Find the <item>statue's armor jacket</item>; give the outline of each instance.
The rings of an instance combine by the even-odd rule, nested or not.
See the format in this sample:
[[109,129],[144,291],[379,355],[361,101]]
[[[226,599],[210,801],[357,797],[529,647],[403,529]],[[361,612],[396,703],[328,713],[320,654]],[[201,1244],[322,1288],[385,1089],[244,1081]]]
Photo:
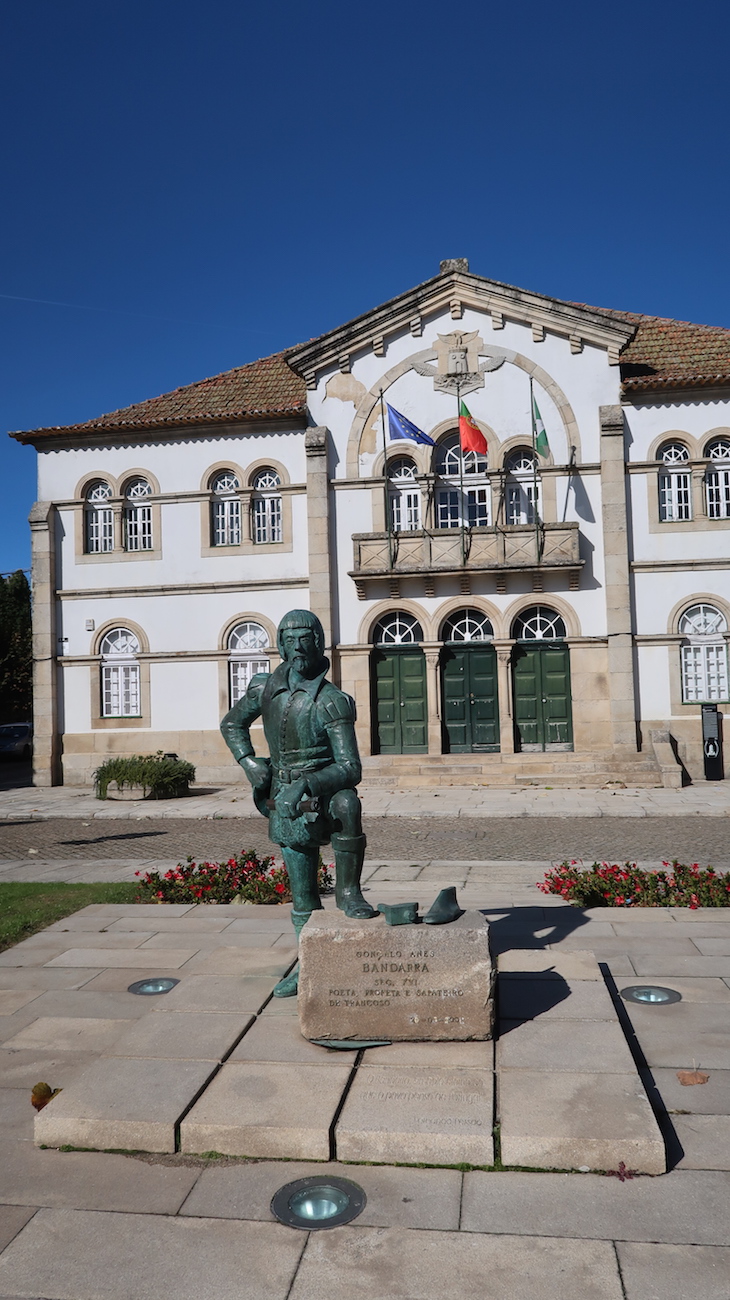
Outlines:
[[[221,731],[236,760],[255,756],[250,736],[250,725],[261,716],[270,753],[271,783],[269,790],[254,791],[256,806],[270,818],[270,837],[276,843],[293,847],[328,843],[330,833],[327,814],[329,798],[338,791],[355,788],[361,777],[361,768],[354,729],[355,707],[353,699],[326,680],[326,669],[314,678],[299,680],[292,690],[289,684],[290,665],[283,663],[271,674],[259,674],[253,677],[246,692],[222,720]],[[310,795],[321,799],[321,814],[310,813],[290,819],[266,807],[267,798],[274,798],[281,787],[300,778],[305,778]]]

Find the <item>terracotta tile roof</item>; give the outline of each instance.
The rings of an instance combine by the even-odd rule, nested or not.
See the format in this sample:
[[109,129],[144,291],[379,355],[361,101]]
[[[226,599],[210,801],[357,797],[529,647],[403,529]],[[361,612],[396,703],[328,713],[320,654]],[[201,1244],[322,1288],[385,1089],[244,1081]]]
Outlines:
[[620,359],[623,387],[627,394],[658,389],[678,389],[730,385],[730,329],[601,308],[604,313],[636,325],[636,333],[622,350]]
[[109,413],[88,421],[68,426],[56,426],[12,434],[21,441],[33,441],[39,437],[99,431],[139,430],[285,417],[306,412],[306,388],[304,380],[295,374],[287,362],[287,352],[281,352],[162,395]]

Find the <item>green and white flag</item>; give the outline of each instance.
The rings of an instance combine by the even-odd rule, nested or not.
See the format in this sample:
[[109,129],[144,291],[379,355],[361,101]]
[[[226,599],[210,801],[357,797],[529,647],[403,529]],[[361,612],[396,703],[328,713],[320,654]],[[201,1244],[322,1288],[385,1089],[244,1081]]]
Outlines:
[[550,452],[548,440],[544,424],[533,392],[532,397],[534,442],[535,448],[539,455],[545,458],[549,456]]

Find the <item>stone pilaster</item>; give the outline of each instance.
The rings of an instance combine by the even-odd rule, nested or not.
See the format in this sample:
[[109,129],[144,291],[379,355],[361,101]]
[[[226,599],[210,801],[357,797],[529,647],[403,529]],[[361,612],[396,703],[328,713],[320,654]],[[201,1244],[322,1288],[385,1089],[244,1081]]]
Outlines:
[[424,643],[423,648],[426,665],[427,703],[428,721],[428,755],[440,755],[442,751],[442,735],[440,709],[440,644],[431,645]]
[[624,417],[621,406],[614,405],[599,407],[601,439],[601,481],[608,647],[608,681],[612,745],[637,750],[632,624],[630,593],[628,524],[625,465]]
[[49,502],[36,502],[32,508],[29,518],[32,548],[33,672],[33,782],[37,787],[61,784],[60,765],[60,751],[57,718],[57,659],[55,545],[55,507]]
[[495,643],[497,659],[499,721],[500,731],[500,750],[502,754],[511,754],[515,752],[514,734],[511,669],[512,643]]
[[327,429],[323,427],[312,427],[305,432],[305,445],[307,464],[307,511],[310,609],[319,617],[324,629],[326,647],[332,647],[332,586],[331,581]]

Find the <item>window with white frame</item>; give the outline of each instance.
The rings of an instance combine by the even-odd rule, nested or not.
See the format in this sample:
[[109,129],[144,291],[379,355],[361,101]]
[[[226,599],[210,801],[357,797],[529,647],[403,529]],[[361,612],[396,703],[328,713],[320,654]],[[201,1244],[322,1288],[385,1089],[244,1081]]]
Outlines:
[[493,626],[487,615],[476,609],[466,608],[457,611],[445,621],[442,631],[442,640],[446,642],[489,641],[493,639]]
[[412,645],[420,643],[423,639],[422,629],[416,618],[410,614],[403,611],[392,611],[379,620],[373,631],[373,642],[377,645]]
[[671,441],[663,445],[659,450],[657,458],[663,464],[659,476],[659,512],[660,522],[675,522],[691,520],[692,516],[691,499],[691,477],[688,466],[689,452],[685,445],[677,441]]
[[686,638],[681,647],[682,697],[684,702],[711,702],[728,700],[728,670],[726,637],[727,621],[724,615],[712,605],[699,603],[685,610],[680,619],[679,632]]
[[539,519],[542,515],[541,482],[538,474],[535,453],[529,448],[518,448],[507,456],[505,463],[506,476],[505,489],[505,516],[507,525],[535,525],[535,510]]
[[268,673],[270,669],[270,662],[266,652],[269,646],[269,637],[265,629],[254,621],[243,621],[234,627],[228,636],[229,664],[229,690],[231,707],[244,695],[253,676],[260,673]]
[[421,497],[416,478],[416,466],[408,457],[397,457],[387,463],[388,494],[392,531],[397,532],[418,530],[421,526]]
[[471,528],[488,526],[490,522],[490,487],[487,475],[488,465],[487,457],[472,451],[462,452],[458,433],[452,433],[438,443],[435,455],[435,470],[437,477],[435,504],[435,524],[437,528],[455,528],[464,525]]
[[102,658],[101,669],[101,709],[103,717],[137,717],[141,715],[140,668],[137,659],[140,649],[139,641],[136,635],[124,627],[116,627],[107,632],[102,640],[100,648]]
[[151,484],[143,478],[136,478],[125,486],[124,529],[125,550],[134,552],[153,550],[152,517],[152,509],[148,499],[152,494]]
[[525,610],[516,618],[513,625],[512,633],[514,640],[563,640],[566,635],[566,628],[562,618],[556,611],[549,607],[537,605]]
[[84,511],[85,519],[85,548],[87,553],[92,554],[111,552],[114,548],[114,529],[113,512],[109,504],[112,494],[111,486],[107,482],[99,480],[89,485],[86,491]]
[[257,472],[253,480],[254,495],[252,500],[253,522],[253,541],[258,544],[276,543],[282,541],[282,499],[280,494],[281,478],[275,470],[267,467]]
[[707,516],[712,519],[730,518],[730,438],[716,438],[705,447],[704,456],[713,463],[707,468],[705,482]]
[[211,483],[211,490],[213,494],[212,507],[212,546],[236,546],[241,544],[241,519],[240,482],[235,473],[229,470],[224,470],[215,475]]

